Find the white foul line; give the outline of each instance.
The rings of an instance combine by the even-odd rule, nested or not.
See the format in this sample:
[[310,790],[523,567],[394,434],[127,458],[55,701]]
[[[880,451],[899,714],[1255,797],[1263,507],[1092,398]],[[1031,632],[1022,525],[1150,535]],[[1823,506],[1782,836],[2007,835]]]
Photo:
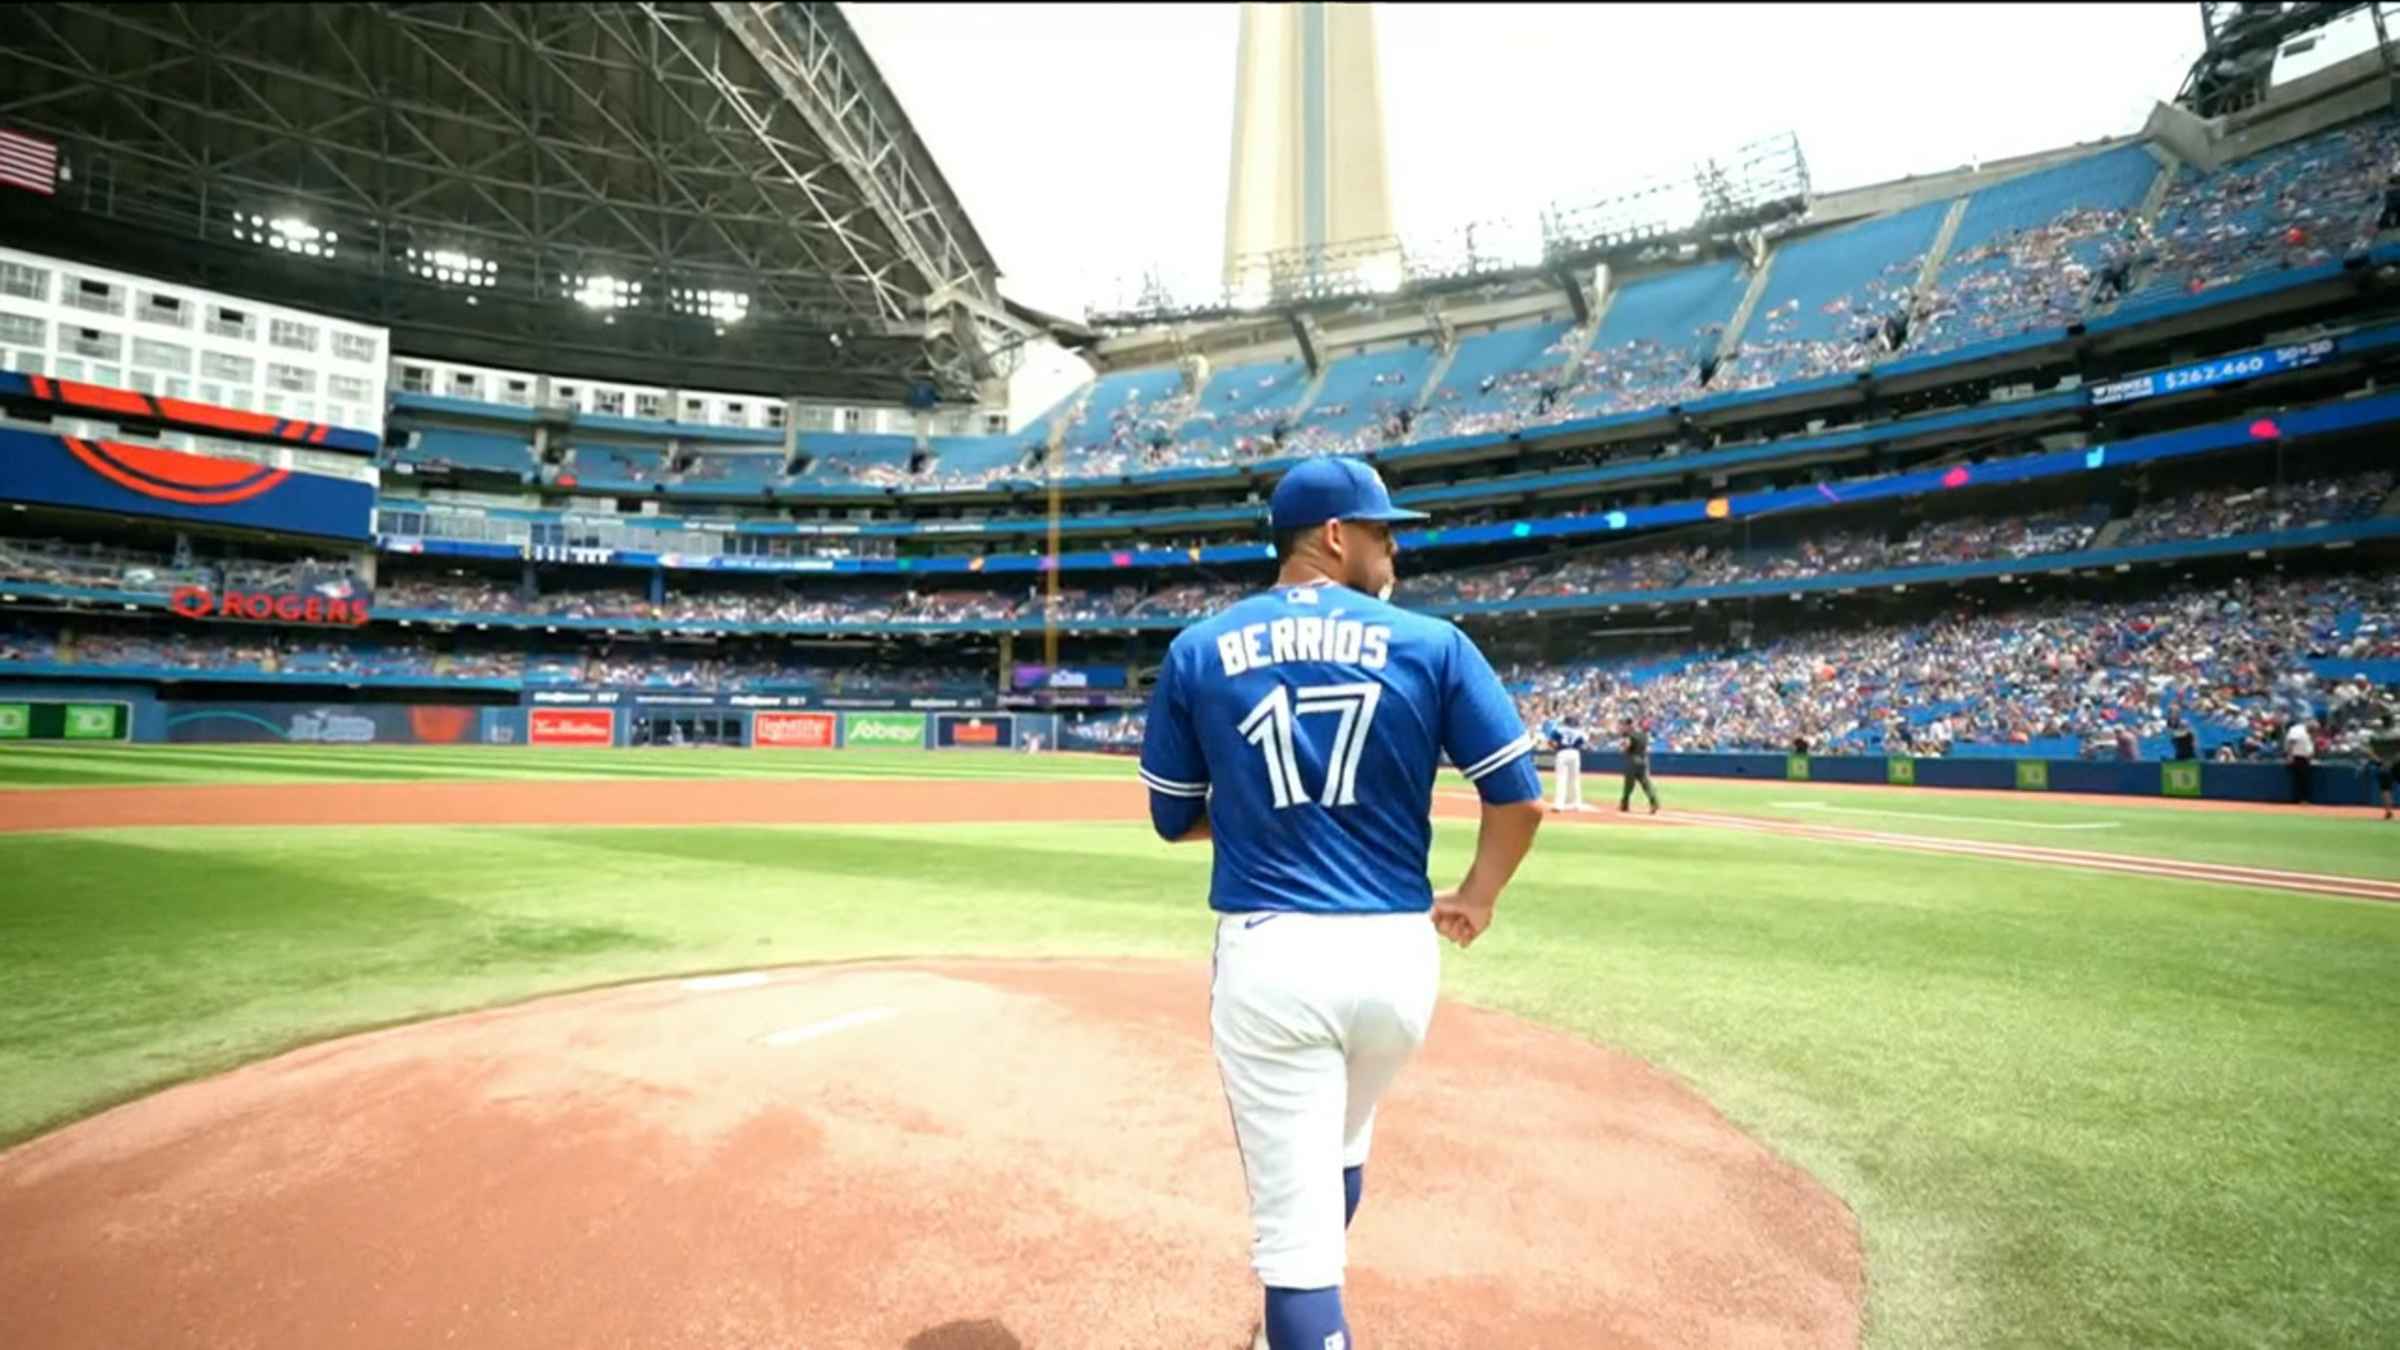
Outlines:
[[749,972],[692,978],[682,982],[681,988],[693,992],[710,992],[758,987],[769,983],[769,977],[765,973]]
[[2038,823],[2007,819],[1948,814],[1847,807],[1816,801],[1779,801],[1771,804],[1778,808],[1811,810],[1856,815],[1890,817],[1933,823],[1949,822],[1984,823],[2025,829],[2078,831],[2114,829],[2119,825],[2115,822],[2079,823]]
[[800,1043],[839,1031],[885,1019],[894,1015],[897,1010],[887,1007],[856,1011],[820,1021],[774,1032],[763,1038],[762,1043],[774,1048]]

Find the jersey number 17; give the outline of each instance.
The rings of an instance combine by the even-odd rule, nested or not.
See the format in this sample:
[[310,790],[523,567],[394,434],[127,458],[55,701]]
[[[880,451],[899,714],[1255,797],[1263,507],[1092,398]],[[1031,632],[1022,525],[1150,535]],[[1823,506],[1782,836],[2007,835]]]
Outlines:
[[1375,682],[1359,682],[1291,688],[1279,684],[1247,713],[1237,729],[1246,741],[1258,747],[1264,761],[1275,809],[1286,809],[1310,800],[1295,750],[1295,731],[1298,719],[1324,713],[1338,717],[1328,755],[1326,779],[1316,800],[1326,808],[1356,805],[1356,776],[1383,688]]

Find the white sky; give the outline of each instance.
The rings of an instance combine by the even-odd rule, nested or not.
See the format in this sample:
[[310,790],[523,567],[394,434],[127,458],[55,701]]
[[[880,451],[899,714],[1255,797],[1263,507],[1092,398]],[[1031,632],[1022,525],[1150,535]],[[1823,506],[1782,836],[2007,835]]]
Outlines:
[[[1376,6],[1394,208],[1402,238],[1578,199],[1777,131],[1796,131],[1817,191],[1831,191],[2134,131],[2157,99],[2172,97],[2201,43],[2195,4],[2047,5],[1640,5],[1420,4]],[[1238,17],[1235,4],[843,4],[846,13],[1000,264],[1008,293],[1024,303],[1072,317],[1153,266],[1181,285],[1213,288],[1221,269]]]

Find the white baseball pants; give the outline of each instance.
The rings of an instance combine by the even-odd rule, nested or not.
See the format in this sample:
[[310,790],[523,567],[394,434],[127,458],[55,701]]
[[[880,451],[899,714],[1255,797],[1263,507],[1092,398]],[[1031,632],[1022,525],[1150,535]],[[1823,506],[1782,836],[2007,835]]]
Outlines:
[[1581,809],[1584,805],[1581,783],[1582,770],[1581,752],[1576,750],[1559,750],[1555,759],[1556,794],[1555,807],[1560,810]]
[[1400,914],[1251,914],[1221,916],[1216,941],[1211,1009],[1212,1043],[1230,1108],[1248,1192],[1254,1230],[1253,1266],[1265,1286],[1312,1290],[1341,1284],[1346,1261],[1344,1170],[1367,1162],[1377,1101],[1424,1040],[1437,996],[1440,962],[1436,932],[1425,912]]

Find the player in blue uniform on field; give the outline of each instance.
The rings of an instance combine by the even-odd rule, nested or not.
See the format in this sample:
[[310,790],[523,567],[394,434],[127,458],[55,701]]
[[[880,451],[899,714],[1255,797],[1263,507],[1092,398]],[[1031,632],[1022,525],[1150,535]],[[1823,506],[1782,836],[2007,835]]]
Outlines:
[[1582,790],[1582,752],[1588,747],[1589,737],[1573,713],[1546,721],[1543,726],[1543,739],[1555,750],[1554,771],[1556,786],[1552,811],[1587,811]]
[[[1389,605],[1397,546],[1391,526],[1423,516],[1395,508],[1374,469],[1353,458],[1318,458],[1295,466],[1275,489],[1270,514],[1281,571],[1275,585],[1182,632],[1171,646],[1151,699],[1141,761],[1155,828],[1168,841],[1215,839],[1210,905],[1219,912],[1211,1003],[1212,1042],[1232,1114],[1254,1222],[1253,1264],[1267,1290],[1259,1342],[1276,1350],[1346,1350],[1350,1335],[1340,1297],[1347,1225],[1358,1204],[1377,1100],[1425,1036],[1440,974],[1437,933],[1466,948],[1491,922],[1495,901],[1529,848],[1543,814],[1531,740],[1482,652],[1453,624]],[[1484,804],[1475,860],[1457,889],[1436,893],[1427,876],[1432,792],[1445,755],[1476,788]]]

